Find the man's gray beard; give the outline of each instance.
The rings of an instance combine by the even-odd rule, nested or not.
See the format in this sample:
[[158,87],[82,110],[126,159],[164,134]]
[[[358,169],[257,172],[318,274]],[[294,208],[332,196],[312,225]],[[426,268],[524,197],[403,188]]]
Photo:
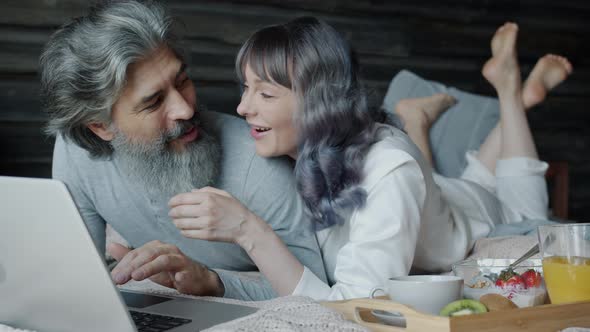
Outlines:
[[[146,143],[133,142],[119,130],[115,129],[115,137],[111,142],[114,152],[114,157],[119,163],[130,178],[145,186],[146,190],[153,193],[162,193],[169,197],[192,190],[213,185],[219,173],[221,152],[219,143],[215,137],[198,126],[198,140],[186,144],[183,152],[175,152],[166,144],[167,139],[165,134],[154,142]],[[168,136],[179,136],[183,133],[177,129],[175,134],[168,134]]]

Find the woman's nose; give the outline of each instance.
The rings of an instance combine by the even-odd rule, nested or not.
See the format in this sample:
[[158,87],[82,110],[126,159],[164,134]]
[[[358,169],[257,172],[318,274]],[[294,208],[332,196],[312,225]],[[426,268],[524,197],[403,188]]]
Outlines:
[[252,115],[252,108],[249,101],[249,96],[245,93],[243,93],[242,96],[241,100],[237,107],[237,113],[240,115],[245,117],[249,115]]

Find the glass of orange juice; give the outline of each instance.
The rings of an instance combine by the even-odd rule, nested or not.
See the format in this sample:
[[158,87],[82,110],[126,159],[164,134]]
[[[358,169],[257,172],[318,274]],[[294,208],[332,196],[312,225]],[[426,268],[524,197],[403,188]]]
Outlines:
[[590,301],[590,223],[580,223],[578,224],[556,224],[539,226],[538,231],[540,250],[543,258],[542,262],[545,281],[551,303],[556,304],[583,301]]

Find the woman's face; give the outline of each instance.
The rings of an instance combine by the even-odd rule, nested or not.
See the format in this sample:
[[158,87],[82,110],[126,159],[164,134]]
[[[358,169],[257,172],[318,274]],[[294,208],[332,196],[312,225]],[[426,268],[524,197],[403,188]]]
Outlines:
[[257,154],[264,157],[287,155],[295,160],[297,151],[297,136],[293,121],[297,106],[296,98],[292,90],[278,84],[264,81],[254,73],[248,64],[245,70],[245,79],[241,101],[237,108],[237,112],[246,119],[251,128],[250,134],[255,140]]

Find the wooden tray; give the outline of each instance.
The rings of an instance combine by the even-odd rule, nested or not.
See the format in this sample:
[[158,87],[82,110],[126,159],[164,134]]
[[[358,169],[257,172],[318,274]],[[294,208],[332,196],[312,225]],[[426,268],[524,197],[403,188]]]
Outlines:
[[[581,302],[568,304],[554,305],[550,304],[539,306],[492,312],[481,314],[453,317],[443,317],[430,315],[419,312],[407,306],[384,299],[367,299],[362,298],[342,301],[324,302],[322,304],[343,313],[347,319],[378,332],[402,331],[413,332],[460,332],[483,331],[496,332],[519,331],[558,331],[568,327],[585,327],[590,328],[590,302]],[[406,328],[397,327],[381,324],[377,318],[371,314],[371,310],[381,310],[399,312],[406,317]]]

